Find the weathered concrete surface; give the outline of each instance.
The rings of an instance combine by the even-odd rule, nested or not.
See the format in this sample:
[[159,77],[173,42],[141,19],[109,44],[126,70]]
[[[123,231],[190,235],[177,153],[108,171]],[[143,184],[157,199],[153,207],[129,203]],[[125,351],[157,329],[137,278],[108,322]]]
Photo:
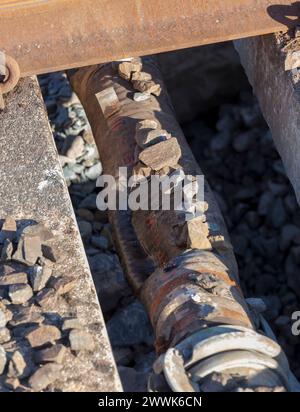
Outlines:
[[55,272],[62,275],[71,275],[77,278],[77,287],[68,295],[68,299],[61,300],[53,316],[61,319],[75,314],[93,337],[97,348],[91,353],[83,351],[77,356],[69,351],[58,379],[50,390],[73,391],[122,391],[112,354],[104,322],[76,222],[68,192],[59,163],[58,156],[37,81],[34,77],[21,80],[15,91],[6,97],[6,109],[0,115],[0,220],[11,214],[22,225],[32,221],[43,222],[55,235],[54,241],[50,243],[57,261],[54,267]]
[[276,35],[262,36],[239,40],[235,41],[235,46],[240,55],[242,63],[248,76],[249,80],[253,87],[254,92],[258,98],[264,116],[271,130],[276,147],[283,160],[286,172],[295,190],[298,203],[300,203],[300,113],[299,80],[290,72],[285,71],[284,66],[284,58],[276,41]]

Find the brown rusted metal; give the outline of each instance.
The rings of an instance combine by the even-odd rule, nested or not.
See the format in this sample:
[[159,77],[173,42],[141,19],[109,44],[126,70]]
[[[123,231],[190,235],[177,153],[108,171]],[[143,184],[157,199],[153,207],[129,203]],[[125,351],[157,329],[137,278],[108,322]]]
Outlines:
[[[157,353],[161,354],[154,366],[156,376],[161,377],[162,372],[172,390],[191,391],[201,389],[201,378],[213,379],[209,376],[215,371],[230,374],[230,380],[236,380],[237,385],[256,387],[266,384],[272,391],[277,385],[283,390],[293,388],[288,363],[279,345],[268,337],[256,332],[261,326],[255,315],[255,326],[240,288],[237,266],[223,219],[208,184],[206,182],[204,198],[207,204],[201,218],[194,217],[190,220],[182,220],[182,215],[191,212],[172,210],[134,210],[122,216],[123,211],[110,211],[109,216],[116,233],[115,242],[125,267],[127,277],[146,307],[155,332]],[[70,74],[70,79],[85,108],[92,127],[103,165],[104,172],[117,177],[119,166],[128,167],[128,177],[132,175],[144,152],[143,160],[151,162],[145,154],[149,147],[142,149],[143,142],[136,137],[143,124],[158,126],[159,130],[165,130],[167,136],[163,142],[175,139],[180,149],[181,156],[174,168],[192,176],[202,173],[194,158],[176,121],[172,106],[156,64],[149,58],[143,58],[140,76],[150,79],[151,83],[143,85],[144,90],[158,84],[162,87],[159,96],[143,95],[145,99],[136,102],[134,84],[130,70],[132,60],[128,60],[127,71],[121,73],[117,63],[112,63],[84,68]],[[156,166],[161,161],[159,170],[148,167],[151,174],[172,174],[172,168],[166,167],[165,162],[170,160],[169,153],[162,149],[163,145],[155,140],[150,147]],[[187,230],[178,231],[178,224]]]
[[20,71],[18,63],[10,56],[7,55],[0,51],[0,73],[4,79],[0,83],[0,110],[3,110],[5,106],[3,98],[3,94],[7,94],[8,92],[12,91],[17,84],[20,78]]
[[[241,325],[252,328],[252,322],[239,286],[237,266],[223,219],[207,182],[205,182],[205,200],[207,204],[204,221],[197,218],[188,223],[184,219],[185,213],[179,213],[175,210],[138,210],[132,212],[129,222],[130,233],[135,235],[135,240],[132,244],[132,249],[126,242],[126,227],[120,225],[121,211],[108,212],[116,233],[120,233],[116,240],[118,249],[124,262],[134,252],[137,263],[145,259],[134,249],[137,245],[148,257],[148,265],[138,263],[139,269],[126,266],[126,274],[147,307],[156,335],[158,352],[164,351],[170,346],[192,333],[207,325],[223,323]],[[152,119],[177,140],[181,150],[181,157],[178,165],[186,175],[202,175],[175,117],[173,109],[156,64],[148,58],[143,60],[143,72],[150,74],[154,82],[162,86],[162,93],[157,97],[153,96],[142,102],[133,101],[134,88],[130,82],[119,77],[116,64],[108,64],[80,69],[71,76],[71,81],[85,108],[93,130],[103,164],[104,173],[117,176],[119,166],[126,166],[130,177],[137,160],[135,156],[137,146],[135,138],[136,125],[139,120]],[[200,245],[203,244],[203,249],[190,244],[185,236],[189,232],[183,229],[191,224],[195,224]],[[216,243],[215,238],[223,240]],[[123,238],[122,245],[119,239]]]
[[115,60],[129,56],[145,55],[250,36],[269,33],[293,27],[297,24],[300,13],[299,1],[294,3],[284,0],[184,0],[102,0],[0,0],[0,30],[1,48],[19,62],[22,76],[37,74]]

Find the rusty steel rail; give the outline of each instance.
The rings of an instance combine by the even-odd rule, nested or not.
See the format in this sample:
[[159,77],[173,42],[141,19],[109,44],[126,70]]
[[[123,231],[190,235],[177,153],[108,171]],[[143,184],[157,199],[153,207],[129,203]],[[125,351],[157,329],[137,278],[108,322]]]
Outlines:
[[[201,216],[185,220],[188,211],[164,210],[138,210],[130,212],[114,211],[108,213],[115,232],[115,242],[129,281],[146,307],[156,336],[156,352],[160,355],[154,366],[152,386],[163,376],[173,391],[187,391],[202,390],[202,385],[216,373],[236,384],[236,389],[265,387],[269,390],[294,390],[287,360],[279,345],[263,333],[264,328],[259,314],[249,307],[240,289],[238,271],[230,240],[221,214],[209,186],[205,180],[204,191],[205,212]],[[172,106],[157,66],[150,57],[89,67],[70,72],[69,76],[73,87],[83,104],[90,122],[103,164],[104,173],[117,177],[119,167],[127,167],[129,177],[142,170],[146,177],[159,174],[164,176],[181,171],[186,175],[195,177],[202,174],[188,146],[182,131],[177,123]],[[180,149],[179,158],[173,159],[168,148],[171,142]],[[149,129],[146,140],[140,139],[143,134],[139,132],[146,123]],[[147,139],[154,135],[157,129],[160,140],[149,143]],[[143,96],[135,94],[137,90],[143,90]],[[153,96],[146,92],[151,88]],[[150,151],[150,159],[145,155]]]
[[115,60],[129,56],[145,55],[262,34],[284,30],[288,27],[293,27],[299,23],[300,7],[298,2],[294,3],[284,0],[184,0],[103,0],[0,0],[0,49],[15,58],[20,66],[22,76],[43,73]]

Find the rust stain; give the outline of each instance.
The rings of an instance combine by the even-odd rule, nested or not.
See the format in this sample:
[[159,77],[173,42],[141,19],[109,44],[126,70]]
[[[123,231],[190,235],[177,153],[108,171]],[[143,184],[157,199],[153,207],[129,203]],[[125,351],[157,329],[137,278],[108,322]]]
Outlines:
[[[297,20],[289,19],[285,16],[291,6],[291,1],[281,0],[196,0],[169,0],[160,1],[154,0],[43,0],[27,0],[13,1],[5,0],[0,2],[1,25],[0,29],[1,47],[19,62],[22,76],[38,74],[116,60],[130,56],[146,55],[250,36],[285,30],[298,24]],[[293,13],[300,10],[295,5]]]

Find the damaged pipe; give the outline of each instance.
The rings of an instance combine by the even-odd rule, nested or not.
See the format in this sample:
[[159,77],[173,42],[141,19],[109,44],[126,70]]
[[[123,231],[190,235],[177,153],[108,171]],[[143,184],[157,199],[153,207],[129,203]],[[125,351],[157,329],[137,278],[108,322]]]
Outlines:
[[[291,391],[290,374],[288,363],[279,345],[268,337],[255,331],[260,327],[259,315],[249,308],[240,288],[237,264],[223,218],[208,183],[204,179],[204,198],[201,204],[201,214],[191,215],[190,210],[144,210],[108,211],[114,232],[115,243],[128,279],[135,291],[146,307],[155,332],[157,352],[160,356],[155,364],[152,388],[156,387],[156,378],[163,376],[169,387],[175,391],[205,390],[208,384],[221,389],[266,387],[272,390],[279,387]],[[88,67],[69,73],[69,78],[85,109],[93,131],[105,173],[118,179],[119,167],[126,167],[130,176],[142,175],[149,180],[151,176],[190,176],[193,182],[203,174],[195,160],[175,116],[174,110],[155,61],[149,57],[141,59],[127,59],[123,61]]]

